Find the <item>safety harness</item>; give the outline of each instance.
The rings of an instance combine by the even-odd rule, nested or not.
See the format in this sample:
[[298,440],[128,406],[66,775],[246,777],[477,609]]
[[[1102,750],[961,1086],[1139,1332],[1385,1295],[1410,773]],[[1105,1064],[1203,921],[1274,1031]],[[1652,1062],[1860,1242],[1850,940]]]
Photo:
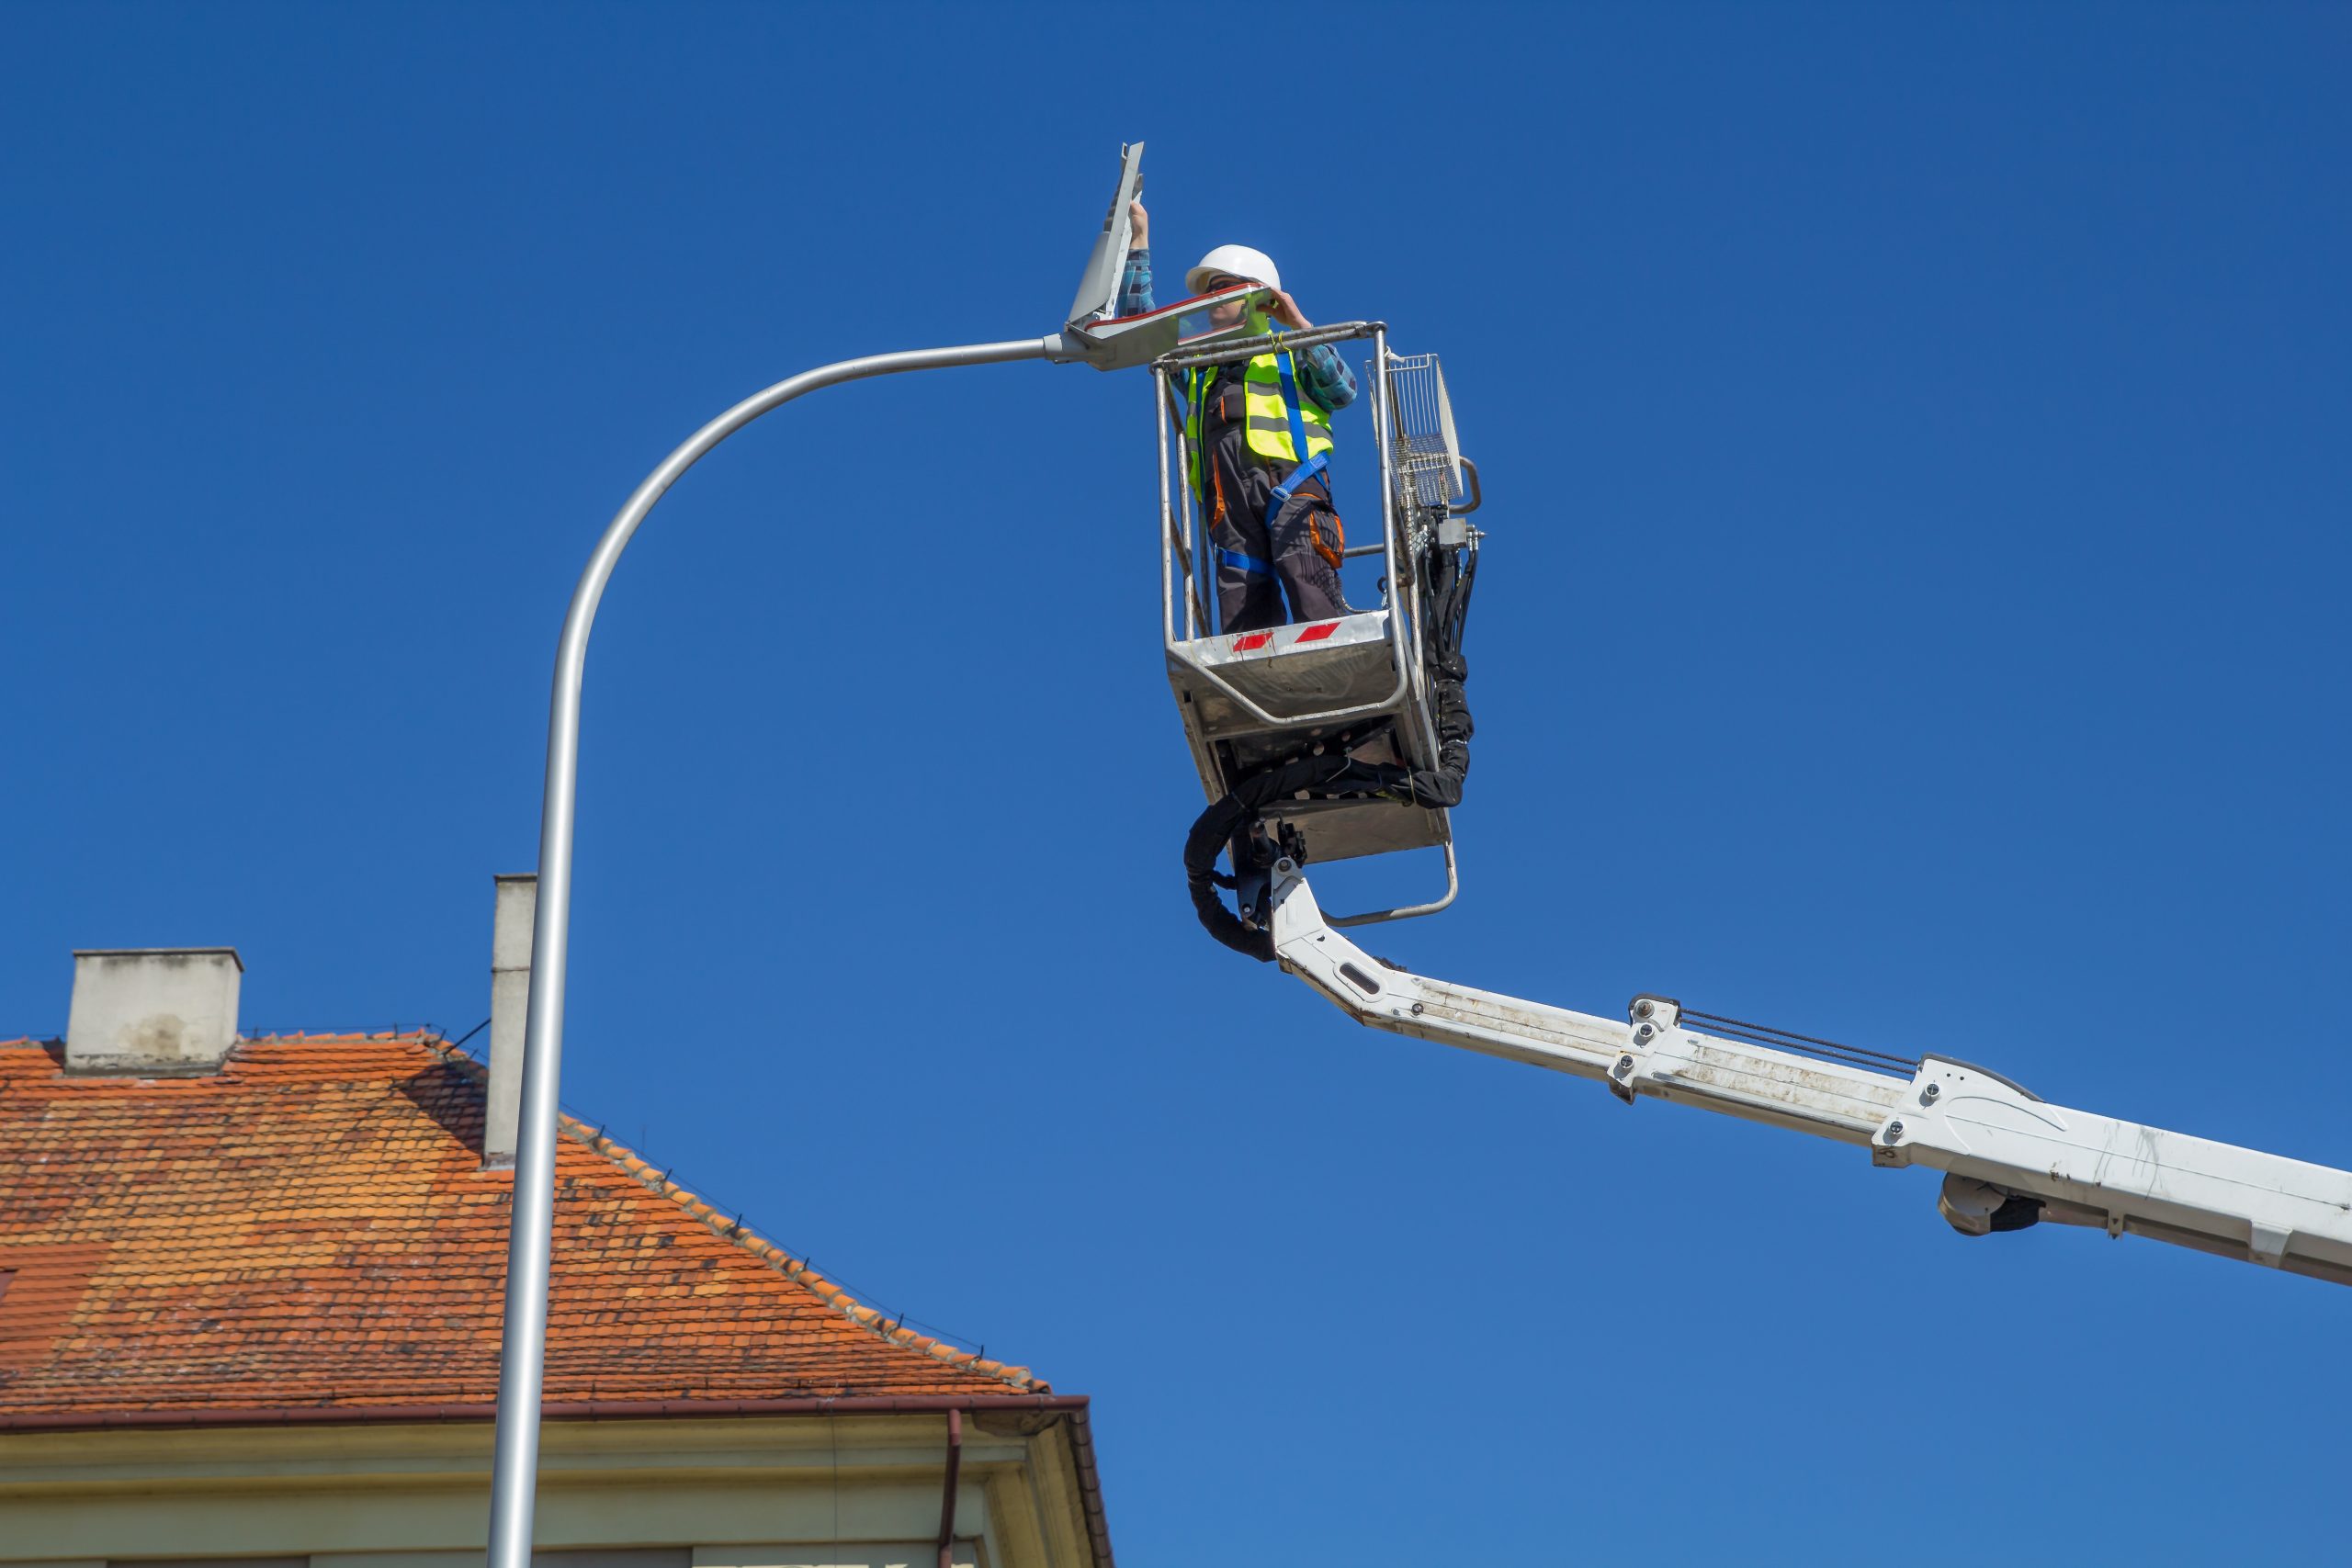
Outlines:
[[[1264,515],[1264,529],[1271,539],[1275,520],[1300,487],[1311,479],[1320,479],[1326,502],[1332,499],[1329,460],[1329,448],[1311,454],[1293,358],[1286,346],[1277,346],[1274,355],[1294,457],[1299,459],[1284,480],[1272,489]],[[1190,390],[1191,427],[1196,441],[1205,427],[1204,407],[1215,376],[1204,370],[1195,372]],[[1214,552],[1217,563],[1246,573],[1272,578],[1276,573],[1272,562],[1219,546]],[[1210,515],[1211,525],[1227,511],[1220,473],[1215,463],[1200,453],[1193,460],[1208,468],[1215,493],[1215,509]],[[1319,529],[1313,532],[1313,546],[1336,570],[1344,547],[1344,533],[1338,547],[1326,543]],[[1282,333],[1272,333],[1279,344]]]
[[1264,521],[1270,536],[1275,519],[1301,483],[1318,475],[1323,476],[1326,499],[1331,498],[1328,474],[1329,448],[1310,457],[1290,352],[1285,346],[1276,350],[1276,359],[1295,456],[1299,459],[1289,477],[1272,491]]

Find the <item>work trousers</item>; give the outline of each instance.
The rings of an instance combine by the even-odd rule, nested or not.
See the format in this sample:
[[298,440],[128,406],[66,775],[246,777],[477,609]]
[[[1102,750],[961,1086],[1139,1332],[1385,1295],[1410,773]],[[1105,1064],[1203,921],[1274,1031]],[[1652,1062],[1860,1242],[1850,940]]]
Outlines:
[[1241,426],[1227,423],[1214,427],[1205,436],[1206,458],[1216,469],[1202,504],[1210,520],[1208,535],[1215,562],[1220,633],[1256,630],[1298,621],[1325,620],[1350,613],[1338,570],[1317,547],[1317,538],[1336,557],[1341,547],[1341,530],[1326,479],[1319,475],[1295,491],[1269,527],[1266,513],[1274,488],[1289,474],[1294,465],[1272,461],[1250,451]]

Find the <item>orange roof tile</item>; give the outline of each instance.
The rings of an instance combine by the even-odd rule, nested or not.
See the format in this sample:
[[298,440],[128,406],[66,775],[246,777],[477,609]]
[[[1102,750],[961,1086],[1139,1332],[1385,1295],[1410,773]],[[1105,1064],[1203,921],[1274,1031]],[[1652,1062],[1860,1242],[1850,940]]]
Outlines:
[[[479,1169],[482,1069],[432,1035],[269,1037],[241,1043],[217,1077],[162,1080],[65,1076],[56,1045],[0,1042],[0,1275],[13,1275],[0,1299],[0,1414],[204,1411],[313,1405],[351,1411],[494,1404],[511,1176]],[[1043,1382],[903,1329],[569,1118],[559,1148],[546,1397],[552,1404],[1044,1395]]]

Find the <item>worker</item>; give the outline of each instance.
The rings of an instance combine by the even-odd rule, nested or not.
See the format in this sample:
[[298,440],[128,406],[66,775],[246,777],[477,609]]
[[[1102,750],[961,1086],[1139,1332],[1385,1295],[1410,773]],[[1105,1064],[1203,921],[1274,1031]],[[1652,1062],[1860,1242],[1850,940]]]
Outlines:
[[[1321,620],[1350,614],[1340,577],[1345,538],[1322,457],[1332,449],[1328,417],[1357,397],[1356,382],[1333,345],[1320,344],[1297,355],[1272,351],[1246,362],[1194,368],[1183,378],[1184,423],[1191,451],[1190,479],[1204,518],[1215,561],[1220,633],[1273,627],[1289,620]],[[1262,314],[1291,332],[1311,328],[1269,256],[1250,247],[1227,244],[1213,249],[1185,275],[1188,292],[1197,296],[1250,282],[1272,290]],[[1132,242],[1116,311],[1123,316],[1154,309],[1148,214],[1140,201],[1131,203]],[[1239,325],[1247,305],[1229,301],[1211,313],[1215,327]],[[1295,450],[1302,435],[1307,451]]]

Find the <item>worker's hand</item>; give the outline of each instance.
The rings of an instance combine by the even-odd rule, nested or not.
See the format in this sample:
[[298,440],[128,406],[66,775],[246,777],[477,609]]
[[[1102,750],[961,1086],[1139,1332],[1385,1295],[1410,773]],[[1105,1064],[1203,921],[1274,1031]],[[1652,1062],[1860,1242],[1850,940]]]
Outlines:
[[1313,325],[1305,316],[1289,292],[1277,289],[1264,312],[1272,320],[1293,330],[1303,331],[1310,329]]
[[1148,249],[1148,213],[1142,202],[1137,199],[1130,202],[1129,214],[1131,221],[1131,249]]

